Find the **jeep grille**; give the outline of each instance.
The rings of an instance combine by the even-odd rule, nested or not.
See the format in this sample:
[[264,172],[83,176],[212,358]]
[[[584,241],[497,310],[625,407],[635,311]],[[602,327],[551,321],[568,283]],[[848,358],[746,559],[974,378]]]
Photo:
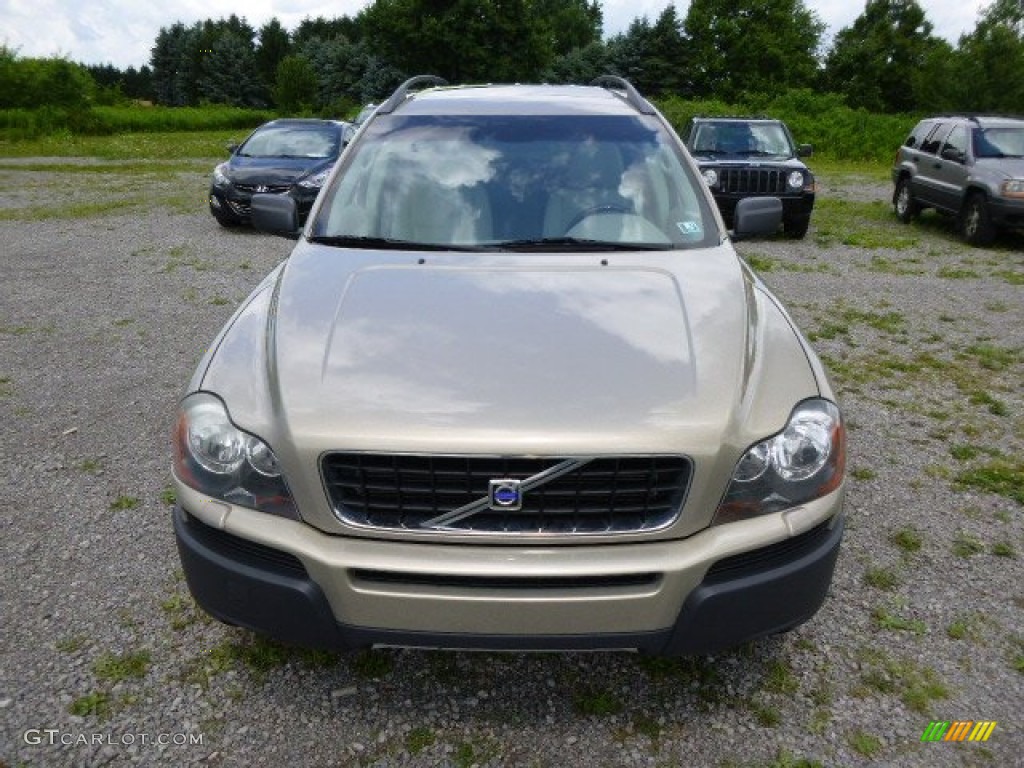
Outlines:
[[755,196],[760,195],[778,195],[786,192],[786,171],[773,169],[731,168],[721,168],[717,170],[720,190],[725,193]]
[[664,528],[677,518],[688,488],[692,466],[686,457],[672,456],[601,457],[587,460],[573,470],[523,491],[521,509],[512,511],[486,507],[437,529],[424,527],[424,523],[486,498],[491,479],[516,479],[524,481],[563,462],[565,458],[405,455],[354,453],[330,453],[322,459],[323,480],[335,512],[341,521],[356,526],[395,531],[440,530],[456,532],[525,535],[615,534],[645,532]]

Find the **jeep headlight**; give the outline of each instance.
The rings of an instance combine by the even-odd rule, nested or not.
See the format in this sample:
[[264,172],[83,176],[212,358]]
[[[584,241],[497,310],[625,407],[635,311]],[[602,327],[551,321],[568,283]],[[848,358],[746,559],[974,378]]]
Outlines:
[[702,175],[708,187],[713,188],[718,185],[718,173],[713,169],[706,169],[702,171]]
[[227,167],[227,163],[222,163],[214,168],[212,176],[212,182],[214,186],[223,187],[230,185],[230,180],[226,173]]
[[180,408],[174,435],[174,468],[176,476],[187,485],[202,493],[235,504],[294,519],[300,519],[276,457],[269,445],[258,437],[236,427],[231,421],[226,408],[220,399],[208,393],[197,393],[186,398]]
[[1003,196],[1008,197],[1013,197],[1017,198],[1024,197],[1024,179],[1009,179],[1011,180],[1004,181],[1001,186]]
[[716,513],[713,524],[722,524],[779,511],[808,502],[834,491],[842,482],[845,465],[845,430],[839,409],[834,403],[821,399],[810,399],[797,406],[781,432],[750,447],[737,462],[727,491]]
[[317,172],[298,181],[299,186],[310,189],[318,189],[323,186],[333,167],[333,164]]
[[787,179],[787,184],[790,189],[798,189],[804,186],[804,175],[802,171],[794,170],[789,173]]

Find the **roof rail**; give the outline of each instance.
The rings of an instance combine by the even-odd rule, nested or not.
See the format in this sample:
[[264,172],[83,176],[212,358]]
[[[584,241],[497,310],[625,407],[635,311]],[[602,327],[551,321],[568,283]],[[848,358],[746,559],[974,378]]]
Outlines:
[[419,75],[410,78],[403,82],[381,106],[377,108],[376,113],[383,114],[388,114],[394,111],[405,99],[411,89],[417,86],[444,86],[449,85],[447,81],[439,76],[431,75]]
[[610,90],[615,89],[621,90],[625,92],[625,100],[642,114],[655,114],[655,109],[647,100],[643,98],[631,83],[624,78],[612,75],[603,75],[594,79],[590,85],[604,87]]

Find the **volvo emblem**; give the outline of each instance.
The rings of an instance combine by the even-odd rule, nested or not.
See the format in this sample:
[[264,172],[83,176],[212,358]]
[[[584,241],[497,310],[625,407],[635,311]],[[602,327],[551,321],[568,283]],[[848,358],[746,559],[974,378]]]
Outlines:
[[521,481],[516,479],[501,478],[503,479],[490,479],[489,484],[489,507],[494,510],[506,510],[513,511],[522,509],[522,496]]

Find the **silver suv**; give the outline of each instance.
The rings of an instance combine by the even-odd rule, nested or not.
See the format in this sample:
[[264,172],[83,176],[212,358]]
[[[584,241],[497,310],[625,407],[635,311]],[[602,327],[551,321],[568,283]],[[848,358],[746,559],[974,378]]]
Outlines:
[[897,152],[892,174],[894,185],[893,203],[896,216],[908,223],[925,208],[933,208],[943,214],[957,217],[960,230],[967,241],[974,245],[987,245],[993,242],[1000,229],[1024,229],[1024,119],[989,116],[939,116],[920,121]]
[[[624,81],[616,77],[597,87],[525,85],[426,88],[414,78],[376,110],[340,157],[291,255],[260,284],[212,344],[181,399],[175,438],[175,532],[188,585],[201,606],[220,619],[302,645],[350,648],[375,645],[524,649],[636,649],[665,654],[705,652],[792,627],[812,617],[827,595],[843,531],[845,427],[822,365],[778,301],[737,255],[699,170],[663,116]],[[258,229],[293,232],[298,206],[288,195],[255,195],[252,218]],[[772,232],[781,222],[781,201],[764,197],[739,201],[734,214],[737,231]]]

